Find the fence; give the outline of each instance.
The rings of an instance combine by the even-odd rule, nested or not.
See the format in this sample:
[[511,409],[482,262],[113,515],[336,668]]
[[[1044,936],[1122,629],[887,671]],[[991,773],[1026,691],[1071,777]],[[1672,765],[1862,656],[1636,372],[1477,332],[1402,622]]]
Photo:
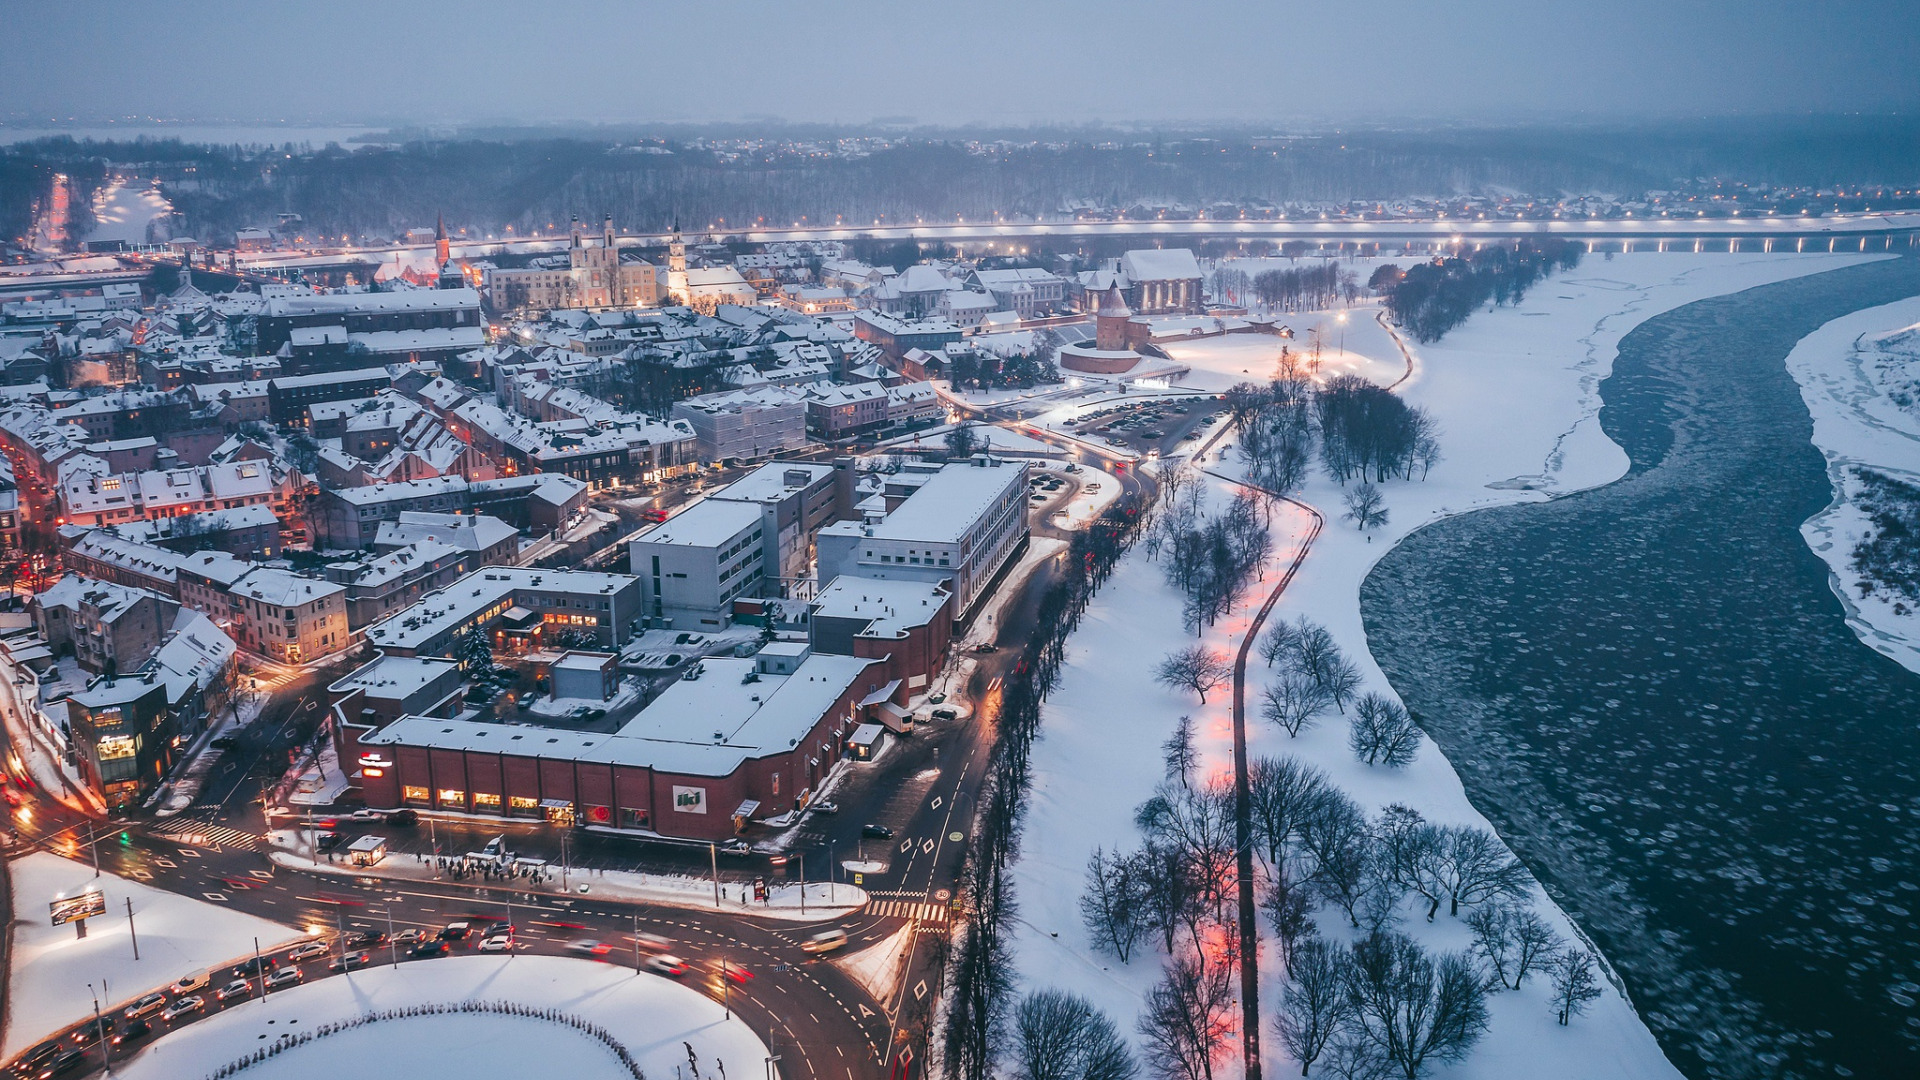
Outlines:
[[568,1026],[601,1043],[619,1062],[633,1080],[645,1080],[642,1070],[626,1047],[604,1028],[580,1017],[551,1008],[540,1008],[509,1001],[464,1001],[454,1004],[433,1003],[371,1012],[346,1020],[327,1023],[301,1033],[284,1035],[269,1046],[254,1051],[209,1074],[206,1080],[223,1080],[289,1051],[338,1034],[382,1022],[440,1015],[487,1014],[523,1017]]

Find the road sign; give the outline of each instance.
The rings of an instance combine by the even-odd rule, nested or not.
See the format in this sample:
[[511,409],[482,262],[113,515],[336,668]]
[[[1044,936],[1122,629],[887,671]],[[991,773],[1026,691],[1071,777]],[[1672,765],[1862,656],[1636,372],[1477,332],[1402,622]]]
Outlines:
[[864,876],[860,873],[856,873],[854,876],[854,884],[859,885],[863,884]]
[[75,921],[105,915],[104,893],[93,889],[73,897],[57,899],[49,903],[52,926],[64,925]]

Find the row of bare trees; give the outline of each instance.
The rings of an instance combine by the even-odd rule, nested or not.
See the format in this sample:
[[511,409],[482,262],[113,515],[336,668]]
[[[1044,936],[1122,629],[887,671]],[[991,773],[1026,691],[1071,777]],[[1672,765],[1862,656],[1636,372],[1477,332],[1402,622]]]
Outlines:
[[1268,527],[1269,507],[1260,494],[1243,489],[1221,514],[1207,515],[1202,485],[1176,483],[1146,536],[1146,550],[1151,557],[1161,558],[1166,581],[1184,594],[1183,625],[1197,634],[1238,605],[1272,553],[1273,543]]

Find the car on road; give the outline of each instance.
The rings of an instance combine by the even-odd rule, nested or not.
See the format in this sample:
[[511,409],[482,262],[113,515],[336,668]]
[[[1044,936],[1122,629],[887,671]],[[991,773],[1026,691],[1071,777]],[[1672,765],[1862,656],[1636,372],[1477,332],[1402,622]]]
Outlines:
[[477,950],[482,953],[489,953],[510,952],[513,947],[513,940],[510,935],[500,934],[487,937],[481,941]]
[[236,740],[232,737],[223,735],[210,740],[209,744],[212,748],[224,750],[233,748],[236,744]]
[[161,1011],[159,1019],[170,1022],[188,1014],[202,1010],[205,1005],[204,999],[196,995],[190,995],[174,1001]]
[[827,815],[837,814],[839,809],[836,803],[828,800],[815,800],[809,804],[808,809],[816,813]]
[[143,1039],[151,1035],[153,1030],[151,1025],[146,1019],[131,1019],[121,1026],[120,1030],[113,1036],[111,1041],[113,1046],[118,1047]]
[[736,964],[727,963],[722,968],[720,973],[722,977],[736,985],[745,985],[753,981],[757,977],[750,969]]
[[690,969],[686,961],[672,954],[662,954],[649,958],[646,962],[647,969],[661,975],[676,978],[683,976]]
[[949,707],[934,708],[930,714],[935,720],[950,721],[957,719],[957,711]]
[[894,830],[884,825],[870,823],[862,826],[861,832],[864,837],[880,839],[891,839],[894,835]]
[[364,951],[351,952],[330,962],[327,970],[334,972],[343,972],[366,966],[372,962],[371,953]]
[[464,920],[457,920],[447,924],[438,934],[439,939],[446,942],[458,942],[463,941],[474,933],[475,929],[471,922]]
[[61,1051],[61,1044],[56,1040],[48,1040],[34,1046],[24,1053],[19,1060],[18,1067],[22,1073],[29,1073],[51,1062]]
[[968,651],[975,654],[984,655],[996,652],[998,648],[995,643],[983,641],[972,646],[970,646]]
[[102,1039],[110,1039],[114,1033],[114,1022],[110,1016],[101,1016],[94,1020],[87,1021],[75,1030],[70,1037],[75,1046],[85,1046],[96,1043]]
[[233,976],[239,978],[255,977],[271,971],[277,966],[275,961],[270,957],[263,957],[248,958],[233,969]]
[[800,945],[803,951],[812,954],[820,954],[833,951],[843,947],[847,944],[848,938],[844,930],[835,929],[813,935]]
[[404,827],[410,827],[417,824],[419,816],[417,811],[410,808],[403,808],[391,812],[386,815],[386,823],[393,826]]
[[409,960],[418,960],[436,958],[446,956],[450,951],[450,945],[445,941],[435,939],[421,942],[410,950],[407,955]]
[[176,995],[188,994],[206,987],[210,981],[210,972],[201,972],[184,976],[170,985],[169,993]]
[[303,943],[292,948],[287,954],[287,960],[292,963],[301,963],[327,954],[332,949],[326,941],[315,940]]
[[397,932],[393,937],[392,941],[393,945],[411,947],[427,939],[426,932],[418,928],[410,928]]
[[351,820],[362,821],[370,821],[377,820],[382,816],[380,812],[370,808],[363,807],[353,811],[349,816]]
[[644,951],[652,953],[663,953],[669,951],[673,946],[673,940],[657,934],[643,932],[634,936],[637,946]]
[[751,849],[745,840],[737,838],[723,842],[719,846],[720,853],[732,856],[744,856],[751,853]]
[[277,990],[290,986],[299,984],[304,981],[304,973],[300,968],[290,967],[276,970],[263,980],[263,989],[270,991]]
[[151,1015],[166,1007],[167,997],[162,993],[154,992],[145,995],[135,1001],[124,1010],[124,1015],[130,1019],[140,1019]]
[[372,930],[356,931],[348,936],[345,943],[347,948],[366,948],[376,946],[384,943],[387,935],[382,931]]
[[81,1070],[86,1061],[87,1054],[83,1049],[73,1048],[62,1051],[55,1055],[51,1061],[35,1075],[40,1080],[49,1080],[53,1077],[65,1075]]
[[338,832],[330,831],[322,831],[316,835],[316,848],[323,853],[331,851],[339,846],[344,838]]
[[580,939],[568,943],[566,947],[567,951],[578,955],[598,957],[608,955],[611,951],[611,946],[597,939]]
[[216,993],[216,1000],[224,1002],[234,999],[250,996],[252,992],[252,984],[246,979],[236,979],[221,987]]

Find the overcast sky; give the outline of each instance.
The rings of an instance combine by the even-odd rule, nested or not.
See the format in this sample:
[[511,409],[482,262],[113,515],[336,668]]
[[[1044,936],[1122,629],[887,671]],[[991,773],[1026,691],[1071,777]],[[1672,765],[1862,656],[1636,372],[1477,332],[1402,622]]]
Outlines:
[[304,3],[0,1],[8,63],[0,81],[0,118],[15,124],[131,116],[344,122],[787,120],[856,122],[898,116],[929,124],[1220,121],[1300,123],[1409,119],[1619,118],[1789,111],[1912,110],[1920,106],[1920,2],[1744,0],[1450,0],[1341,2],[969,0],[958,3],[643,2],[350,0]]

